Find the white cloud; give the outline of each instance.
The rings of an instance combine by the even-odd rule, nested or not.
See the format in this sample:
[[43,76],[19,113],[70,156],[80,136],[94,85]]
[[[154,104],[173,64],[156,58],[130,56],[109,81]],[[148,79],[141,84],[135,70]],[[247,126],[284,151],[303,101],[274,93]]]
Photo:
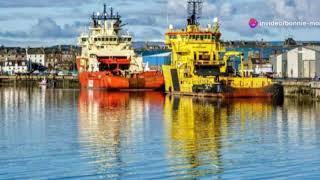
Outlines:
[[[320,20],[320,12],[317,7],[320,7],[320,1],[314,0],[204,0],[202,22],[204,26],[215,17],[220,17],[222,24],[224,38],[229,39],[228,34],[237,34],[239,39],[247,39],[253,40],[262,36],[273,40],[276,36],[280,40],[285,39],[289,31],[295,36],[299,38],[305,38],[319,40],[317,36],[313,36],[308,28],[303,28],[291,30],[263,29],[257,29],[253,30],[249,28],[248,22],[251,17],[257,18],[259,20],[271,20],[275,19],[282,20]],[[68,41],[71,39],[75,40],[77,35],[80,31],[75,22],[89,22],[89,16],[93,10],[101,10],[103,1],[81,0],[77,3],[73,0],[60,1],[62,0],[42,1],[38,4],[38,0],[22,0],[20,1],[0,1],[0,8],[5,6],[0,13],[4,18],[0,18],[0,25],[1,29],[0,34],[3,38],[14,39],[15,35],[17,39],[24,35],[24,31],[36,41],[36,37],[42,37],[53,42],[52,37]],[[126,0],[109,2],[122,16],[124,21],[129,23],[126,28],[130,29],[132,33],[136,34],[136,39],[160,39],[164,37],[159,33],[164,33],[168,24],[172,24],[176,27],[185,28],[187,14],[186,5],[187,0],[155,0],[157,1],[146,0],[136,1]],[[43,22],[37,24],[37,19],[42,19],[49,16],[52,21]],[[28,8],[24,9],[24,3]],[[26,32],[30,29],[34,32]],[[299,36],[304,33],[306,36]],[[317,31],[314,27],[312,31]],[[17,21],[20,25],[16,26]],[[144,36],[148,33],[148,37]]]

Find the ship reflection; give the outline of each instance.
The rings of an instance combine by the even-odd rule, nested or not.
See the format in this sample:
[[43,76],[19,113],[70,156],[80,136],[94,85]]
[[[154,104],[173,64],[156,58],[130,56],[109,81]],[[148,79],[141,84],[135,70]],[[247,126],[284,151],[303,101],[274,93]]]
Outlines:
[[225,141],[238,134],[242,130],[246,130],[247,119],[255,119],[266,120],[268,115],[272,114],[273,105],[270,101],[260,100],[237,100],[229,101],[202,99],[204,98],[180,97],[175,97],[167,96],[166,98],[164,111],[165,117],[165,121],[168,134],[168,138],[171,138],[171,143],[168,144],[169,151],[168,155],[173,167],[178,168],[182,167],[187,170],[186,174],[190,174],[194,177],[213,175],[220,175],[224,170],[224,165],[225,161],[223,155],[222,156],[224,150],[228,149],[228,145]]
[[274,104],[271,100],[259,99],[214,100],[205,98],[166,96],[160,93],[154,92],[133,93],[125,92],[81,91],[78,104],[79,116],[79,138],[81,146],[81,153],[85,159],[89,161],[96,173],[104,178],[117,178],[150,179],[172,177],[179,177],[187,179],[193,179],[199,177],[215,177],[223,179],[225,174],[237,172],[247,172],[247,165],[265,162],[265,158],[269,158],[269,162],[273,162],[283,154],[277,152],[278,149],[291,149],[305,143],[310,139],[315,140],[320,138],[315,128],[320,126],[317,120],[319,107],[318,103],[313,104],[285,101],[284,105]]
[[139,144],[138,140],[144,140],[146,131],[144,128],[151,118],[150,112],[163,109],[164,95],[158,92],[140,92],[136,93],[126,92],[85,91],[81,91],[79,98],[79,131],[81,143],[84,145],[85,152],[84,156],[86,157],[93,158],[93,163],[100,173],[107,176],[107,178],[113,178],[123,176],[120,169],[130,163],[130,158],[127,158],[128,154],[128,149],[133,149]]

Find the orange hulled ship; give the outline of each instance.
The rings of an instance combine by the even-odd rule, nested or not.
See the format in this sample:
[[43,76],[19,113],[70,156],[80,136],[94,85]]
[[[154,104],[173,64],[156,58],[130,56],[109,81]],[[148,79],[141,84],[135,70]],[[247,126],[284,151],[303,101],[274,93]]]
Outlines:
[[82,88],[87,88],[113,90],[132,90],[136,89],[141,90],[155,90],[162,89],[164,85],[164,79],[161,71],[150,70],[143,62],[142,57],[137,56],[132,47],[132,37],[129,33],[122,30],[123,25],[121,20],[121,16],[117,13],[114,12],[112,7],[108,12],[105,4],[103,13],[93,13],[91,18],[92,22],[88,33],[83,33],[79,38],[79,44],[81,47],[81,56],[77,57],[77,63],[79,74],[79,80]]

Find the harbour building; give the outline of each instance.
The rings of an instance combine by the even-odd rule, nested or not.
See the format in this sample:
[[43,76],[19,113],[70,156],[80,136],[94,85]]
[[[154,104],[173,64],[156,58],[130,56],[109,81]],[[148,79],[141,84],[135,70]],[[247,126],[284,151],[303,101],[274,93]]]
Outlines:
[[45,63],[45,52],[43,48],[29,48],[27,52],[27,60],[33,63],[35,63],[43,66],[47,65]]
[[273,69],[276,75],[276,77],[283,78],[314,78],[319,76],[320,74],[320,46],[302,46],[290,50],[284,53],[278,55],[273,58],[274,64],[273,62],[274,66]]
[[171,52],[164,52],[160,53],[154,54],[143,56],[143,62],[151,68],[154,69],[161,68],[162,65],[169,65],[171,62]]

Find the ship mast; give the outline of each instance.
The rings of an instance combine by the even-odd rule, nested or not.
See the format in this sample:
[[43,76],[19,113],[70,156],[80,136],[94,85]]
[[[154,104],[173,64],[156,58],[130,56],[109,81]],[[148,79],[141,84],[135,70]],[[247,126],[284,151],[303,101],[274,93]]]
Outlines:
[[198,26],[200,24],[198,20],[199,20],[202,12],[203,0],[188,0],[188,10],[187,8],[188,14],[188,25],[192,25],[192,26],[194,25]]
[[110,12],[107,11],[107,7],[105,3],[103,9],[103,13],[98,13],[100,12],[94,13],[92,14],[91,18],[93,22],[93,27],[96,28],[103,26],[104,22],[108,21],[113,22],[113,28],[116,34],[118,34],[121,29],[124,25],[123,23],[122,25],[121,17],[118,12],[116,13],[114,13],[114,10],[111,6],[110,11]]
[[103,10],[104,14],[103,12],[105,19],[107,15],[107,13],[106,4],[104,4],[104,12]]

